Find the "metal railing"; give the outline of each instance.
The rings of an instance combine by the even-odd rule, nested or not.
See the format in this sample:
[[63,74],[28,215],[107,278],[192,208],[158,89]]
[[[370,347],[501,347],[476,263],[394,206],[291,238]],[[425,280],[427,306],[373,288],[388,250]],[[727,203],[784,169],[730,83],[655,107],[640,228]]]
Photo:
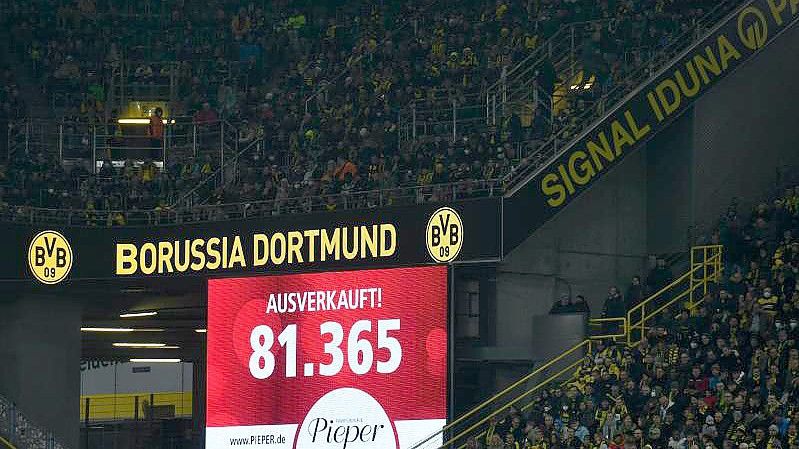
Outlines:
[[[614,341],[626,337],[626,330],[628,327],[626,317],[609,317],[605,318],[592,318],[587,321],[590,328],[590,339],[597,340],[611,339]],[[594,333],[593,328],[598,328],[600,328],[599,333]],[[616,329],[615,333],[610,332],[612,329]]]
[[206,204],[189,207],[165,208],[146,210],[108,210],[58,209],[23,206],[0,206],[0,222],[35,223],[91,227],[146,226],[212,221],[224,221],[254,218],[263,218],[280,215],[347,210],[371,209],[382,207],[444,202],[499,196],[502,191],[498,180],[474,181],[404,187],[327,195],[290,197],[281,199],[220,204]]
[[82,396],[80,403],[80,414],[82,422],[87,425],[91,423],[127,420],[141,420],[186,417],[192,416],[192,391],[184,392],[138,393]]
[[[618,83],[591,105],[574,113],[564,124],[546,138],[532,141],[517,142],[513,144],[516,166],[501,180],[507,193],[513,193],[523,180],[535,175],[575,142],[575,138],[588,132],[606,115],[608,104],[618,108],[622,101],[634,94],[636,90],[628,92],[628,86],[639,86],[653,75],[656,69],[663,66],[701,36],[740,0],[722,0],[718,5],[692,26],[686,28],[685,32],[660,49],[653,57],[627,74],[623,81]],[[29,132],[20,135],[19,129],[28,129],[17,127],[14,135],[16,152],[22,147],[27,151],[37,146],[50,151],[70,146],[64,144],[64,137],[57,137],[54,145],[51,139],[37,139]],[[310,210],[325,210],[317,206],[318,201],[314,199],[287,198],[280,201],[284,204],[270,209],[282,214],[284,209],[301,211]],[[201,136],[205,133],[197,131],[197,125],[193,124],[192,139],[190,143],[186,133],[182,139],[184,152],[186,147],[196,157],[206,145]],[[457,124],[461,107],[454,103],[451,116],[446,122],[453,121],[453,125],[441,124],[444,130],[456,137],[460,134]],[[239,154],[238,149],[234,146],[232,151],[223,141],[224,131],[220,129],[219,149],[218,166],[225,165],[225,152]],[[22,216],[39,217],[51,215],[75,217],[77,211],[41,213],[24,207]],[[171,153],[170,132],[167,126],[167,147],[165,153],[168,158]],[[151,216],[161,215],[163,211],[142,212]],[[229,205],[228,210],[242,209],[235,205]],[[382,205],[385,194],[377,194]],[[199,211],[199,216],[209,215],[204,211]],[[241,216],[246,214],[240,210],[235,215]],[[369,207],[370,201],[363,201],[364,206]],[[82,211],[83,214],[98,214],[93,212]],[[114,216],[125,212],[113,211]],[[199,184],[212,181],[198,180]],[[517,76],[515,71],[511,71],[511,76]],[[478,126],[477,121],[472,121],[473,126]],[[217,176],[224,176],[224,169]],[[585,123],[589,123],[588,127],[581,127]],[[520,74],[527,70],[518,69]],[[17,218],[21,214],[13,213]],[[290,203],[290,208],[283,207]]]
[[126,425],[121,425],[117,423],[103,424],[93,424],[81,428],[80,449],[133,448],[186,449],[195,449],[203,447],[203,440],[201,432],[186,431],[191,428],[191,419],[176,419],[170,421],[169,430],[165,433],[161,426],[151,427],[148,423],[136,422]]
[[516,103],[533,99],[536,106],[545,106],[550,115],[554,113],[558,99],[553,98],[554,93],[545,91],[538,85],[539,71],[549,62],[557,83],[557,78],[563,79],[568,87],[581,70],[582,65],[580,55],[597,27],[605,26],[609,22],[608,18],[562,25],[550,38],[529,55],[505,73],[492,85],[487,90],[484,104],[488,123],[496,126],[499,117],[506,117],[511,111],[510,106]]
[[466,93],[455,93],[413,101],[398,112],[398,122],[400,144],[426,137],[447,136],[454,142],[460,136],[470,132],[476,132],[487,126],[497,126],[510,111],[511,104],[527,101],[547,111],[547,121],[552,122],[552,92],[545,92],[537,85],[538,71],[547,59],[552,62],[554,74],[572,80],[579,69],[579,56],[587,41],[592,28],[609,22],[604,20],[577,22],[564,25],[523,59],[511,67],[503,69],[497,81],[482,91],[478,88]]
[[[570,381],[578,372],[578,368],[591,353],[596,340],[607,339],[624,342],[632,348],[644,339],[652,321],[665,311],[676,305],[692,312],[704,299],[711,285],[721,280],[723,256],[723,246],[697,246],[691,249],[691,269],[682,276],[632,308],[625,317],[611,317],[591,320],[588,324],[605,325],[609,323],[620,323],[621,332],[604,335],[592,335],[534,370],[509,386],[449,423],[440,430],[413,445],[410,449],[465,449],[470,440],[485,438],[492,425],[512,409],[526,411],[537,403],[533,395],[548,385],[559,380]],[[633,317],[639,310],[644,311],[639,319]],[[694,292],[701,292],[702,296],[697,301]],[[681,285],[683,290],[673,291]],[[679,302],[687,297],[689,301]]]
[[11,449],[62,449],[65,447],[54,436],[52,432],[45,430],[34,423],[21,412],[14,403],[4,397],[0,396],[0,445],[8,446]]
[[240,140],[236,139],[236,152],[232,157],[224,158],[222,165],[215,170],[203,180],[179,197],[172,205],[172,207],[189,208],[204,204],[210,199],[210,194],[220,187],[223,187],[230,183],[237,181],[240,167],[240,160],[243,155],[248,154],[255,150],[260,150],[263,145],[263,136],[250,142],[241,149],[238,148]]
[[[594,116],[603,116],[606,108],[625,96],[629,86],[637,86],[658,68],[698,38],[704,36],[704,31],[726,14],[740,0],[723,0],[687,30],[674,35],[668,44],[662,47],[641,47],[626,51],[620,58],[625,76],[613,86],[600,86],[586,67],[581,55],[598,28],[606,25],[611,21],[604,19],[566,24],[521,61],[501,73],[498,80],[475,98],[474,94],[462,95],[458,98],[442,97],[433,101],[413,102],[398,113],[400,143],[416,140],[420,137],[449,136],[455,142],[460,134],[488,127],[499,127],[511,113],[519,113],[524,106],[543,118],[548,129],[544,146],[535,138],[536,145],[523,145],[531,142],[515,142],[515,146],[521,149],[516,160],[522,165],[529,162],[525,159],[549,145],[558,149],[575,138],[581,124],[592,123]],[[540,71],[549,63],[555,79],[552,92],[547,86],[539,86]]]
[[8,153],[4,155],[7,159],[16,154],[30,154],[32,151],[37,152],[44,148],[53,153],[58,152],[62,154],[66,136],[63,135],[63,126],[64,122],[58,122],[49,120],[31,119],[8,121],[7,146]]
[[480,438],[486,435],[486,430],[482,428],[491,421],[507,411],[512,407],[524,411],[533,405],[530,396],[566,374],[571,372],[581,364],[586,354],[590,354],[593,343],[591,339],[586,339],[545,363],[520,379],[445,426],[441,430],[414,444],[410,449],[432,449],[457,448],[464,447],[468,438]]
[[408,107],[398,112],[398,131],[399,145],[407,141],[416,141],[425,137],[446,136],[453,142],[457,141],[460,136],[467,135],[481,129],[485,124],[483,107],[480,101],[482,94],[477,93],[466,95],[454,95],[439,99],[415,100]]
[[691,261],[690,270],[659,290],[644,301],[627,311],[625,332],[626,336],[626,343],[630,346],[634,346],[640,343],[646,336],[650,323],[676,304],[681,305],[691,311],[704,301],[705,297],[708,293],[710,284],[720,282],[722,272],[723,247],[719,245],[693,247],[691,251]]
[[223,120],[206,123],[197,123],[190,117],[176,117],[170,119],[165,128],[165,137],[155,145],[147,135],[122,135],[117,132],[120,125],[116,123],[91,123],[61,120],[61,121],[30,119],[9,122],[8,143],[8,159],[15,154],[48,154],[56,157],[61,162],[72,160],[89,160],[93,162],[107,158],[114,158],[110,153],[120,151],[120,159],[133,158],[124,156],[125,150],[150,150],[154,153],[147,158],[166,156],[166,160],[174,159],[179,160],[206,156],[219,164],[223,163],[225,158],[238,152],[238,131],[237,127]]
[[613,113],[651,81],[658,76],[660,72],[669,66],[669,62],[706,36],[707,32],[722,24],[721,20],[727,16],[734,7],[740,4],[742,0],[721,0],[715,7],[678,35],[673,37],[667,44],[654,50],[650,58],[643,63],[630,70],[591,105],[583,108],[570,117],[567,123],[554,131],[543,143],[522,142],[517,144],[518,151],[518,165],[504,179],[508,191],[512,193],[529,178],[540,172],[581,137],[591,131],[607,116]]

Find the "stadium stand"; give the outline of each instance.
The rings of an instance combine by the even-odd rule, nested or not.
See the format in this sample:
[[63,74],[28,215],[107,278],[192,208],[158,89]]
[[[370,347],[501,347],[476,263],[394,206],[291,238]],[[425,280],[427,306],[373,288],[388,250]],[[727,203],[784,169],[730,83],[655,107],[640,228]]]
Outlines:
[[[696,303],[678,301],[658,314],[633,347],[610,334],[597,337],[591,351],[579,364],[570,379],[533,397],[508,408],[488,421],[488,427],[465,443],[468,448],[512,449],[517,448],[667,448],[671,449],[718,448],[799,448],[797,397],[799,385],[799,350],[795,344],[799,333],[799,291],[795,288],[799,264],[799,188],[788,188],[776,194],[771,201],[757,204],[749,214],[741,214],[735,201],[708,239],[710,243],[725,245],[725,275]],[[607,319],[622,319],[640,311],[642,293],[649,287],[633,283],[623,299],[617,288],[612,287],[602,316]],[[655,288],[668,293],[669,274],[662,265],[654,267],[648,276]],[[578,306],[568,307],[564,299],[552,309],[567,307],[573,312],[583,310]]]
[[34,423],[23,413],[18,408],[15,404],[4,397],[0,396],[0,447],[11,449],[27,447],[34,447],[58,449],[63,449],[64,445],[54,437],[52,433],[42,428]]
[[[635,87],[659,60],[669,59],[687,34],[694,35],[709,18],[718,18],[738,3],[733,1],[517,2],[474,0],[453,6],[442,2],[411,4],[359,2],[271,2],[269,9],[252,3],[241,7],[222,0],[200,8],[178,2],[162,2],[157,6],[45,0],[34,2],[9,2],[4,16],[12,44],[41,85],[41,93],[61,120],[60,141],[69,136],[84,160],[99,137],[119,133],[114,121],[124,111],[116,99],[121,85],[128,86],[127,98],[168,98],[173,117],[186,116],[193,127],[232,124],[236,151],[224,162],[216,150],[201,154],[171,154],[163,171],[147,159],[98,170],[77,163],[61,171],[63,156],[50,145],[26,151],[33,164],[9,158],[2,202],[6,205],[104,211],[102,219],[87,218],[92,226],[158,222],[165,211],[188,205],[248,204],[234,207],[205,207],[193,212],[166,214],[174,221],[366,207],[494,194],[552,138],[567,139],[588,123],[584,111],[600,112]],[[525,100],[489,121],[482,111],[483,98],[522,67],[538,100]],[[462,116],[438,121],[439,105],[456,105]],[[8,213],[30,217],[24,207]],[[41,179],[56,187],[40,190]],[[568,49],[552,45],[570,39]],[[421,114],[407,121],[409,108]],[[27,124],[26,137],[36,125]]]
[[[113,2],[37,0],[3,2],[2,18],[11,51],[0,54],[0,123],[8,134],[7,160],[0,167],[0,215],[19,221],[49,221],[100,226],[176,223],[444,201],[498,194],[537,160],[538,152],[553,139],[569,140],[591,122],[585,112],[599,114],[632,90],[661,62],[674,56],[682,40],[739,3],[704,0],[535,1],[475,0],[454,3],[343,2],[275,1],[268,7],[224,1],[203,2],[199,7],[182,2]],[[799,265],[799,187],[783,190],[745,215],[734,202],[705,243],[724,246],[724,276],[697,301],[676,302],[641,329],[637,344],[629,346],[629,327],[616,325],[673,284],[673,272],[661,261],[623,288],[610,287],[590,350],[569,380],[534,397],[527,408],[509,407],[465,443],[468,449],[654,449],[799,449],[799,346],[799,293],[796,282]],[[115,166],[108,155],[95,155],[98,136],[119,136],[120,86],[127,86],[129,98],[169,102],[168,131],[182,127],[193,151],[171,153],[161,168],[153,156]],[[34,145],[27,139],[45,126],[31,118],[31,105],[43,99],[59,131],[59,145],[69,138],[76,157],[69,165],[51,144]],[[530,93],[497,113],[487,108],[490,97],[516,77],[516,70],[526,73]],[[17,75],[19,70],[32,72],[41,89],[23,99]],[[553,313],[587,312],[584,298],[573,304],[568,296],[553,306]],[[565,34],[573,39],[569,46],[552,48]],[[0,419],[11,406],[0,400]],[[24,150],[14,144],[23,135]]]

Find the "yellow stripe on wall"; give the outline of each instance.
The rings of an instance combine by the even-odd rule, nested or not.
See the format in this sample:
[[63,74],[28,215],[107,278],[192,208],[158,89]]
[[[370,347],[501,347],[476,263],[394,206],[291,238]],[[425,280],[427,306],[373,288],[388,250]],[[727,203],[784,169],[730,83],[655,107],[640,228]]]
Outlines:
[[[141,421],[148,416],[151,393],[136,393],[97,395],[88,395],[80,397],[80,419],[84,421],[86,414],[86,401],[89,400],[89,421],[98,421],[131,420],[135,418],[136,399],[138,396],[138,417]],[[174,406],[174,417],[192,417],[192,392],[161,392],[152,394],[154,407],[165,406]]]

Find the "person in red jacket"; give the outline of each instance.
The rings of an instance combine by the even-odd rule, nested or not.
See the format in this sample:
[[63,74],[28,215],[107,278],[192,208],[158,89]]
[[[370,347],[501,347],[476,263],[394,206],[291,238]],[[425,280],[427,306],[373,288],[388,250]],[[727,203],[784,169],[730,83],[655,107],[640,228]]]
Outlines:
[[164,136],[163,110],[159,107],[156,107],[153,114],[150,118],[150,121],[148,127],[148,135],[155,140],[160,141]]

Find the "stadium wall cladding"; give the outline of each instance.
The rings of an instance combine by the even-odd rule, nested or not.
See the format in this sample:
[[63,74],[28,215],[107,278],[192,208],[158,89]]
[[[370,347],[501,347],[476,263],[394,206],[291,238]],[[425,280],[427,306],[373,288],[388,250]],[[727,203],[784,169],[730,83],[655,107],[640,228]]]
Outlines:
[[10,223],[0,224],[0,229],[7,242],[5,255],[0,261],[0,281],[25,280],[47,284],[58,284],[84,280],[136,278],[163,276],[235,276],[293,272],[339,270],[476,261],[495,261],[501,257],[501,198],[482,198],[446,205],[434,204],[365,210],[278,216],[243,220],[140,227],[52,227]]
[[504,249],[506,253],[553,216],[614,167],[628,154],[641,147],[647,140],[666,127],[677,117],[690,108],[698,98],[714,86],[717,82],[749,60],[783,32],[799,20],[799,0],[754,0],[744,5],[733,13],[705,38],[665,67],[640,89],[631,94],[603,120],[586,133],[581,135],[558,156],[555,161],[532,175],[506,202]]
[[0,280],[29,280],[51,285],[80,280],[167,276],[220,276],[404,266],[424,264],[499,260],[567,204],[692,105],[697,98],[757,53],[799,19],[799,0],[752,0],[733,13],[700,42],[654,76],[643,88],[634,92],[592,130],[580,136],[548,166],[534,174],[509,197],[463,201],[447,206],[434,204],[318,214],[281,216],[248,220],[147,227],[90,228],[72,227],[51,228],[17,224],[0,224],[7,243],[5,256],[0,259]]

